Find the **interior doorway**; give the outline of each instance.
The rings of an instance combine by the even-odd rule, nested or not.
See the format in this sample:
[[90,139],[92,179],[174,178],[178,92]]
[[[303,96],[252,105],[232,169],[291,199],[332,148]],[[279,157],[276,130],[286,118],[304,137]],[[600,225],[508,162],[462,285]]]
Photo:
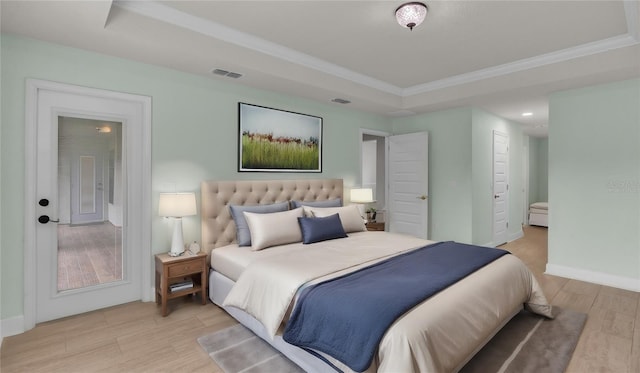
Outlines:
[[387,138],[390,134],[379,131],[365,129],[361,129],[360,143],[361,145],[361,188],[371,188],[373,192],[373,199],[376,201],[368,206],[376,209],[377,213],[377,220],[384,223],[384,213],[386,208],[387,186]]

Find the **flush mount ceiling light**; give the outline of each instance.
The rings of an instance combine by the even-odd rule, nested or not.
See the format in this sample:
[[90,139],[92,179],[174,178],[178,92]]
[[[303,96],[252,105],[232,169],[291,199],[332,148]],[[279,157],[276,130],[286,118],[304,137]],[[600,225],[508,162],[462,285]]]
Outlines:
[[408,28],[411,30],[415,27],[421,24],[424,20],[427,14],[428,10],[427,6],[423,3],[419,2],[410,2],[402,5],[396,9],[395,13],[397,21],[401,26]]
[[532,116],[534,114],[531,112],[523,112],[522,115],[524,117]]
[[105,125],[105,126],[100,127],[96,127],[96,131],[99,133],[111,133],[111,127]]

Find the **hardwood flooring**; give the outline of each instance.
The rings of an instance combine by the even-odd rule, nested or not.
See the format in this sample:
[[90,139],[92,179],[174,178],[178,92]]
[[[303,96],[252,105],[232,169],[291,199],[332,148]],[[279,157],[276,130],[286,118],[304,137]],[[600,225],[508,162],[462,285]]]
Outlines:
[[64,290],[80,288],[110,282],[122,280],[122,228],[116,227],[108,222],[100,224],[83,225],[79,226],[58,225],[58,290]]
[[574,280],[543,274],[547,260],[547,228],[525,226],[525,237],[502,246],[523,260],[532,271],[543,288],[547,298],[551,304],[589,314],[587,321],[567,371],[569,373],[605,372],[626,373],[640,373],[640,293]]
[[[221,372],[196,342],[198,337],[235,324],[235,320],[213,304],[200,305],[197,297],[170,300],[170,315],[164,318],[160,316],[160,309],[153,303],[136,302],[45,323],[23,334],[5,338],[0,353],[0,371],[4,373],[23,372]],[[543,274],[547,258],[547,229],[538,227],[525,227],[525,237],[502,246],[522,259],[535,274],[552,304],[588,313],[588,320],[567,371],[573,373],[598,372],[632,373],[640,372],[640,293],[632,292]]]

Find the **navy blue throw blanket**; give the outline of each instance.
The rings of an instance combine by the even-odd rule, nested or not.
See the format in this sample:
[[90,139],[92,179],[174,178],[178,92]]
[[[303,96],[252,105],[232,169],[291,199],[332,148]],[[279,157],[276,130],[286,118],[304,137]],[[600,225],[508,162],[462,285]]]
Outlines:
[[355,371],[363,371],[369,367],[383,335],[394,321],[419,303],[507,253],[503,250],[457,243],[451,241],[436,243],[389,259],[346,275],[309,287],[303,291],[287,324],[283,338],[286,342],[304,348],[324,352],[344,363]]

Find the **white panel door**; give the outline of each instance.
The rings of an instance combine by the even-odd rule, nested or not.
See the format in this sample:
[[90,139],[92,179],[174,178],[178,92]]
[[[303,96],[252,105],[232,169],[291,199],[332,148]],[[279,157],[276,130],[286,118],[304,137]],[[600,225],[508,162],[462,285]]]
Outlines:
[[509,194],[508,185],[509,181],[508,170],[508,146],[509,140],[508,135],[494,130],[493,135],[493,243],[497,246],[507,242],[508,238],[508,217],[509,211],[508,204]]
[[[37,144],[35,192],[37,204],[29,207],[35,209],[37,218],[30,222],[35,227],[36,289],[36,322],[41,322],[141,299],[142,295],[142,219],[141,210],[137,202],[144,198],[138,179],[142,164],[139,153],[127,152],[122,155],[129,172],[124,174],[125,212],[125,223],[122,229],[122,259],[112,264],[120,266],[121,276],[106,283],[69,289],[59,289],[58,277],[61,243],[58,227],[60,213],[58,195],[59,122],[61,117],[75,117],[89,119],[121,121],[127,135],[139,131],[142,112],[139,104],[121,100],[39,89],[37,95],[36,140]],[[102,215],[102,198],[96,203],[95,194],[103,181],[95,175],[103,172],[95,167],[103,161],[98,157],[86,154],[78,157],[78,187],[85,190],[75,196],[79,198],[77,210],[88,214],[97,211]],[[124,143],[135,136],[123,137]],[[128,146],[137,142],[129,141]],[[88,249],[94,245],[87,243]]]
[[104,208],[103,162],[102,155],[98,152],[84,153],[75,155],[72,161],[71,174],[71,224],[81,224],[101,222],[105,221],[103,212]]
[[428,235],[428,132],[420,132],[388,137],[389,145],[389,214],[388,223],[390,232],[402,233],[426,239]]

